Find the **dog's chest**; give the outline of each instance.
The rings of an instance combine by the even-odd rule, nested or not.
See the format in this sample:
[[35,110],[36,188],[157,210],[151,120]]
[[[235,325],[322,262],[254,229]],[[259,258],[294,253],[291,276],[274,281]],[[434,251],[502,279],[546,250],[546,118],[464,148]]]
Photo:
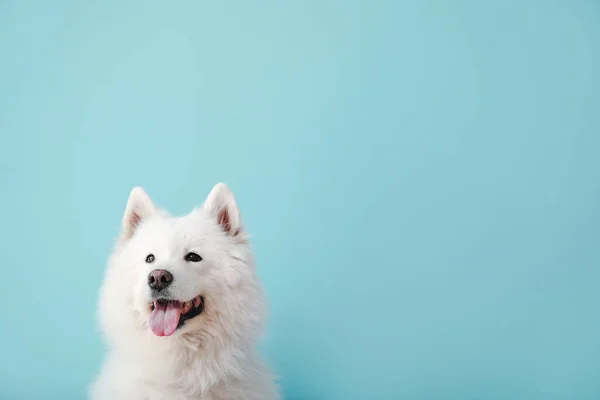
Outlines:
[[224,393],[219,392],[219,390],[210,390],[203,394],[197,394],[183,393],[174,388],[157,390],[148,388],[149,390],[142,400],[233,400],[238,397],[233,397]]
[[231,400],[239,398],[232,395],[231,391],[236,386],[234,381],[225,386],[223,381],[216,385],[211,381],[210,377],[215,375],[190,368],[173,373],[173,370],[159,374],[143,379],[142,385],[145,389],[145,400]]

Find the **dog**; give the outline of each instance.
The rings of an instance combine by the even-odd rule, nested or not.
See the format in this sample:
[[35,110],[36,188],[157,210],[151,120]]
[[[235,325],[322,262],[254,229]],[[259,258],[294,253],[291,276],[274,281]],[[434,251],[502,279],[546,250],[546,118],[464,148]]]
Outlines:
[[109,350],[99,374],[90,386],[89,399],[97,400],[277,400],[281,398],[274,376],[256,348],[263,332],[266,312],[265,296],[256,271],[253,255],[236,200],[227,185],[218,182],[210,192],[203,205],[184,216],[176,217],[157,207],[141,187],[133,188],[129,196],[116,245],[108,261],[100,293],[98,309],[99,324]]

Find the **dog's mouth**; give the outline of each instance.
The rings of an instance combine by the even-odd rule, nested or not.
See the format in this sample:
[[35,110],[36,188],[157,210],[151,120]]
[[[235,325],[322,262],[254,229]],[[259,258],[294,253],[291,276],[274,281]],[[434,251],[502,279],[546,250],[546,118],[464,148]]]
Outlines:
[[153,333],[158,336],[170,336],[179,328],[183,326],[186,321],[193,318],[202,313],[204,309],[204,298],[200,295],[191,300],[186,302],[160,298],[155,300],[148,305],[151,312],[149,319],[149,325]]

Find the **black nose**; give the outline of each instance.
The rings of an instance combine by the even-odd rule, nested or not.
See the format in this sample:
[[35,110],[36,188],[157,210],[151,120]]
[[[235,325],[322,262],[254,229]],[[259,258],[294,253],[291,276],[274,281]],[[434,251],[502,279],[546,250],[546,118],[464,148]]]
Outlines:
[[168,287],[173,281],[173,277],[171,273],[165,270],[156,269],[152,271],[148,276],[148,284],[151,289],[158,291],[160,291]]

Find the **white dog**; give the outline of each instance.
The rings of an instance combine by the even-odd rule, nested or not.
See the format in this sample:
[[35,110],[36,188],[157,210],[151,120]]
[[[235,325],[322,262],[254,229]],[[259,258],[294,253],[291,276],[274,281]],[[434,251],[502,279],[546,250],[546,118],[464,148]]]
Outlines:
[[121,235],[109,262],[100,295],[99,316],[110,350],[100,375],[90,389],[92,400],[273,400],[280,397],[272,375],[259,356],[255,347],[262,332],[265,306],[262,288],[256,274],[253,257],[234,196],[225,184],[216,184],[203,206],[182,217],[173,217],[156,207],[142,188],[134,188],[131,192],[122,223]]

